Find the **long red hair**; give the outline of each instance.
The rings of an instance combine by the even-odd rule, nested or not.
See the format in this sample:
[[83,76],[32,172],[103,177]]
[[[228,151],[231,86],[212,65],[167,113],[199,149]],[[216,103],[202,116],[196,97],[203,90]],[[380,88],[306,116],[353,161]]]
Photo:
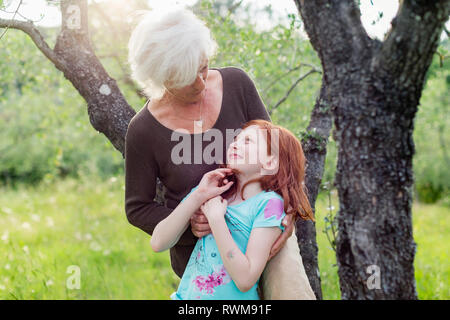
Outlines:
[[[307,195],[307,189],[305,183],[305,167],[306,161],[301,144],[298,138],[287,129],[264,120],[251,120],[243,125],[242,130],[250,126],[255,125],[267,132],[266,136],[268,155],[272,155],[273,148],[278,148],[278,159],[279,163],[277,173],[273,175],[263,175],[259,178],[253,179],[244,184],[241,190],[241,198],[245,200],[243,196],[244,188],[250,183],[257,181],[260,183],[262,189],[266,191],[273,191],[279,194],[284,200],[284,211],[288,214],[293,214],[296,220],[299,216],[305,220],[310,220],[315,221],[314,216]],[[238,188],[238,183],[237,174],[239,170],[233,168],[233,175],[227,176],[227,179],[234,182],[230,188],[225,192],[221,196],[227,200],[236,195]],[[278,146],[272,146],[272,130],[278,130]],[[227,167],[227,164],[221,164],[220,167]]]

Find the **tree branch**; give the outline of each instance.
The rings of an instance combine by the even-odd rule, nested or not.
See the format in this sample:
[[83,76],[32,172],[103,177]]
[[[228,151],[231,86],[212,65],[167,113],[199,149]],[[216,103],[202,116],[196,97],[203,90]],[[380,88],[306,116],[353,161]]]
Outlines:
[[[13,16],[11,20],[9,21],[14,21],[15,17],[18,13],[18,12],[23,0],[20,0],[20,1],[16,9],[13,13]],[[0,34],[0,39],[5,35],[10,26],[11,25],[7,25],[5,29],[1,35]]]
[[[0,9],[1,12],[3,12],[11,14],[15,14],[19,16],[29,22],[33,22],[34,23],[42,21],[42,20],[45,16],[46,15],[41,15],[41,18],[38,20],[33,20],[23,15],[17,10],[13,12],[14,11],[9,11],[2,9]],[[12,20],[14,20],[14,15],[13,18]],[[1,40],[1,36],[0,38]]]
[[281,75],[273,80],[273,81],[261,91],[266,92],[275,84],[282,78],[290,74],[291,72],[299,70],[301,67],[306,66],[310,67],[311,68],[319,70],[318,69],[318,68],[310,64],[306,63],[301,63],[296,66],[292,68],[291,68]]
[[305,74],[299,77],[291,86],[287,91],[284,97],[279,100],[269,111],[269,114],[272,114],[273,111],[286,100],[295,87],[297,86],[299,82],[303,80],[308,76],[313,73],[321,73],[321,71],[317,69],[313,68]]
[[[305,184],[308,191],[308,199],[312,208],[315,208],[316,199],[319,192],[319,188],[323,177],[325,161],[327,153],[327,146],[328,140],[332,126],[331,105],[330,93],[325,79],[323,79],[320,94],[316,100],[306,132],[313,132],[313,134],[304,135],[301,140],[302,146],[307,163],[305,171]],[[296,223],[298,242],[304,265],[310,284],[316,295],[317,299],[322,299],[321,283],[318,266],[318,249],[316,240],[316,226],[315,222],[298,219]]]
[[234,13],[238,7],[242,4],[243,0],[240,0],[240,1],[231,5],[228,9],[228,15],[230,15]]
[[305,29],[314,48],[318,53],[323,66],[325,75],[336,66],[347,63],[353,58],[364,58],[368,47],[374,42],[370,39],[362,25],[360,18],[360,11],[354,0],[342,0],[338,1],[320,0],[309,1],[307,0],[294,0],[304,23]]
[[449,36],[450,38],[450,32],[444,24],[444,30],[448,38]]
[[21,30],[30,36],[30,37],[41,52],[61,70],[65,70],[65,64],[57,55],[48,45],[42,35],[33,23],[27,21],[27,22],[0,18],[0,27],[15,29]]
[[[97,55],[98,59],[105,58],[112,58],[118,65],[122,72],[122,80],[127,84],[133,87],[138,96],[145,97],[145,96],[133,81],[130,75],[129,70],[122,62],[122,60],[118,53],[116,52],[112,46],[108,49],[110,49],[110,53],[103,55]],[[101,18],[100,20],[104,23],[105,28],[110,29],[108,30],[113,30],[116,36],[122,36],[123,34],[116,27],[116,26],[109,16],[110,15],[106,14],[100,4],[92,0],[91,5]]]
[[391,29],[382,45],[381,49],[373,58],[371,65],[371,71],[377,71],[387,73],[394,76],[407,85],[411,83],[416,83],[424,76],[438,45],[439,38],[450,13],[450,0],[430,1],[425,1],[411,0],[402,2],[397,15],[393,20]]

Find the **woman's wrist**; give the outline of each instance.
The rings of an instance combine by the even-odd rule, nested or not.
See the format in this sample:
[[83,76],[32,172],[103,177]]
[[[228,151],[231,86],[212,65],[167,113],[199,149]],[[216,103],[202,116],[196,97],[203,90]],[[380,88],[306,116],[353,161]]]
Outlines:
[[209,200],[205,198],[203,194],[196,189],[192,192],[190,197],[192,197],[192,198],[198,206],[199,208],[205,201]]

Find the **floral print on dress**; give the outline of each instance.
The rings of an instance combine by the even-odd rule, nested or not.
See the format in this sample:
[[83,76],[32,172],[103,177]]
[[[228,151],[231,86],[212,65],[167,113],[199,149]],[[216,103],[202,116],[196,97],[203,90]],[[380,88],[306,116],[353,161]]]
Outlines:
[[212,294],[215,292],[215,288],[221,285],[229,283],[231,280],[231,278],[226,271],[223,265],[219,265],[214,272],[206,276],[200,275],[194,278],[192,282],[194,283],[196,289],[201,292],[207,294]]

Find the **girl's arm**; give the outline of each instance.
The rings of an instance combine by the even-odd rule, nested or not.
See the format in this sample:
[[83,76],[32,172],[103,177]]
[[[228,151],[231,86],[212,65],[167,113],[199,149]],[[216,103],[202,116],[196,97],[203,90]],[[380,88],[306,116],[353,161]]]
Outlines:
[[202,178],[198,186],[184,201],[180,202],[170,215],[158,223],[155,228],[152,235],[151,242],[152,249],[157,252],[160,252],[169,249],[175,245],[190,223],[190,218],[200,207],[204,202],[228,190],[234,182],[230,181],[226,185],[222,185],[222,181],[226,176],[227,174],[231,174],[231,169],[224,168],[220,168],[206,173]]
[[216,215],[215,218],[208,220],[226,270],[233,280],[240,291],[245,292],[251,289],[260,277],[268,260],[272,245],[281,233],[281,229],[277,227],[254,228],[251,232],[245,255],[243,254],[234,241],[228,229],[224,216]]
[[199,194],[198,189],[196,189],[182,202],[176,207],[170,215],[158,223],[153,232],[151,239],[151,247],[156,252],[161,252],[171,248],[176,244],[181,236],[185,231],[190,223],[190,218],[200,207],[204,201],[203,195]]

